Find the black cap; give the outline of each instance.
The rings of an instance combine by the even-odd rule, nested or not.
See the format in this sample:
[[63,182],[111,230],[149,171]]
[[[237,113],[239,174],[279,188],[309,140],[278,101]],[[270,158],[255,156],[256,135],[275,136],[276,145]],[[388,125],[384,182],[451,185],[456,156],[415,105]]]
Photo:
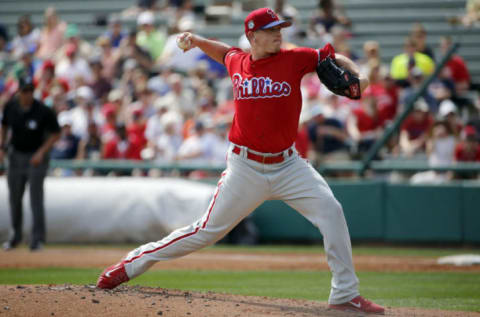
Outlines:
[[19,83],[19,90],[24,91],[33,91],[34,89],[33,78],[29,76],[24,76],[26,77],[20,77],[18,81]]

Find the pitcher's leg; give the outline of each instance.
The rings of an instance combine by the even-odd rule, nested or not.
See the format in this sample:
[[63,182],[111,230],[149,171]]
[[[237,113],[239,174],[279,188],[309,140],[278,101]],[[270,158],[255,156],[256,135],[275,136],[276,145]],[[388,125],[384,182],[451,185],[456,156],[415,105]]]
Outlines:
[[324,246],[329,266],[332,272],[331,291],[329,303],[333,304],[346,302],[359,295],[358,288],[358,280],[355,273],[352,257],[351,243],[347,225],[344,216],[342,207],[335,198],[332,192],[322,176],[303,160],[299,159],[286,173],[289,174],[286,178],[290,182],[281,184],[275,193],[290,206],[298,211],[317,227],[318,227],[324,238]]
[[126,273],[130,279],[144,272],[156,262],[176,258],[190,253],[212,244],[220,239],[245,217],[257,207],[266,199],[269,192],[266,186],[266,181],[262,182],[261,178],[257,179],[257,183],[250,183],[255,176],[247,171],[242,172],[238,171],[234,174],[228,169],[220,180],[207,210],[203,217],[191,225],[174,231],[162,240],[143,245],[129,253],[124,260]]

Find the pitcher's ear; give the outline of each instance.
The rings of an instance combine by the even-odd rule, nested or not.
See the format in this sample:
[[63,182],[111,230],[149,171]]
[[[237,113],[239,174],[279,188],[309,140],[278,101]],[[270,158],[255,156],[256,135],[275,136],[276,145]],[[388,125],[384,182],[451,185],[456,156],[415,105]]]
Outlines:
[[253,31],[248,31],[246,35],[247,38],[250,42],[254,40],[255,36]]

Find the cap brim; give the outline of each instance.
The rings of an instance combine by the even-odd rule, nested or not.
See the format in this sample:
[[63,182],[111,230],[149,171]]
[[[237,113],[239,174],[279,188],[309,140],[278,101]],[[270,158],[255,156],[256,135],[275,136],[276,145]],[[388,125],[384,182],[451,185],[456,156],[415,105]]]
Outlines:
[[261,29],[263,30],[271,28],[279,25],[283,28],[288,27],[292,25],[292,23],[291,21],[279,20],[270,23],[260,28]]

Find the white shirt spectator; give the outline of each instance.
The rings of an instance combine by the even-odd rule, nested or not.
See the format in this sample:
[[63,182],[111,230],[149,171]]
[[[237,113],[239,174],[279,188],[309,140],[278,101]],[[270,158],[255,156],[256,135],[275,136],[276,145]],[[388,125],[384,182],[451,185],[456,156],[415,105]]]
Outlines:
[[452,135],[450,135],[445,137],[439,138],[435,140],[432,150],[432,152],[429,156],[429,166],[442,166],[453,164],[454,160],[454,154],[456,142],[456,138]]
[[227,153],[230,143],[227,138],[223,138],[218,135],[215,135],[213,150],[213,155],[212,162],[215,164],[225,164],[226,162],[226,157]]
[[179,34],[173,34],[168,37],[163,51],[161,56],[162,64],[170,68],[183,72],[188,72],[196,67],[199,59],[203,54],[201,50],[196,47],[185,52],[177,46],[176,39]]
[[89,84],[93,79],[92,73],[88,64],[86,60],[77,57],[72,62],[67,58],[61,59],[55,69],[55,73],[57,77],[66,79],[71,87],[76,88],[76,82],[77,78],[81,78],[85,84]]
[[86,139],[88,136],[88,125],[90,121],[95,122],[97,126],[102,126],[104,121],[103,116],[98,108],[91,106],[93,108],[91,110],[87,110],[86,106],[78,106],[69,111],[71,112],[70,116],[72,121],[72,133],[82,139]]
[[20,59],[25,52],[30,52],[36,48],[39,42],[41,33],[39,29],[36,28],[26,35],[22,36],[17,35],[11,42],[12,52],[12,57],[17,60]]
[[[171,133],[164,133],[158,138],[156,143],[157,149],[156,162],[166,162],[168,163],[173,162],[183,141],[181,136],[177,134]],[[174,127],[171,129],[175,129]]]
[[178,158],[185,162],[203,164],[208,164],[212,162],[214,158],[214,153],[215,141],[216,137],[214,133],[207,132],[197,133],[189,137],[183,142],[178,151]]

